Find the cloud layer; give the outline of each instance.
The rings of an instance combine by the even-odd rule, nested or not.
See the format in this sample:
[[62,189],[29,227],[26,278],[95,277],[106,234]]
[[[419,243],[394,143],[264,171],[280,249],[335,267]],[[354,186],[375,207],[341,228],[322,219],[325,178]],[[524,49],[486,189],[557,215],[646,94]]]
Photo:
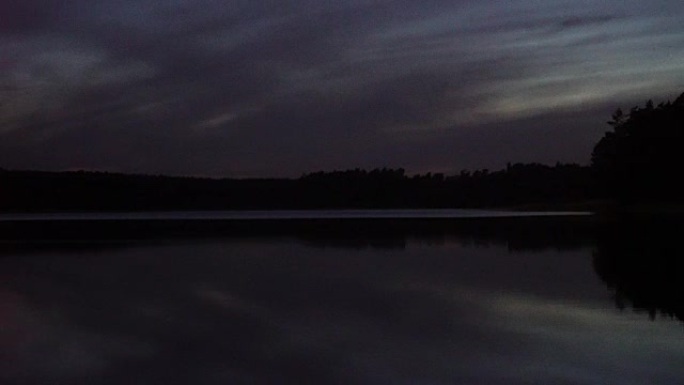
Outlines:
[[97,169],[133,172],[226,176],[292,176],[319,169],[366,167],[405,167],[410,171],[457,171],[462,168],[501,167],[507,161],[586,162],[593,144],[606,128],[603,123],[615,107],[676,96],[684,87],[684,29],[680,22],[684,6],[667,2],[546,2],[429,2],[347,0],[333,4],[311,1],[277,3],[262,1],[82,1],[27,0],[18,5],[0,5],[0,76],[0,168]]

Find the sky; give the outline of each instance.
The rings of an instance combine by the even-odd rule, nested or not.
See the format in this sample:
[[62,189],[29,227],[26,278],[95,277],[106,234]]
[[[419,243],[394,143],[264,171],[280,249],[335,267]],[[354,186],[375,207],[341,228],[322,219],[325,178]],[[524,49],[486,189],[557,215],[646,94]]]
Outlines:
[[507,162],[588,163],[593,145],[610,128],[605,123],[616,108],[676,98],[684,89],[684,1],[586,0],[559,1],[365,0],[312,1],[222,0],[12,0],[0,2],[0,167],[10,169],[85,170],[224,177],[296,177],[309,171],[403,166],[409,173],[437,172],[456,173],[463,169],[501,169]]

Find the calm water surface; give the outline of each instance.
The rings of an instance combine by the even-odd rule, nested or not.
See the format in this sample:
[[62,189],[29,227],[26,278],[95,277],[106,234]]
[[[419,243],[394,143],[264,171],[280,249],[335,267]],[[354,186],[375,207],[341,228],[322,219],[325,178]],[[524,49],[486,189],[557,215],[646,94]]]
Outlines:
[[439,232],[365,234],[352,231],[280,235],[274,234],[193,239],[81,240],[21,243],[5,241],[0,252],[0,384],[621,384],[674,384],[684,377],[684,329],[676,306],[630,281],[635,270],[616,257],[636,248],[616,243],[611,231],[597,238],[593,231],[548,231],[549,227],[540,223],[539,228],[508,226],[468,231],[449,228]]
[[357,210],[272,210],[264,211],[252,210],[230,211],[189,211],[133,212],[71,213],[0,214],[0,221],[33,221],[56,220],[64,221],[85,220],[248,220],[271,219],[344,219],[403,218],[488,218],[511,217],[564,216],[582,216],[591,215],[591,212],[533,211],[514,211],[492,210],[462,209],[402,209],[382,210],[361,209]]

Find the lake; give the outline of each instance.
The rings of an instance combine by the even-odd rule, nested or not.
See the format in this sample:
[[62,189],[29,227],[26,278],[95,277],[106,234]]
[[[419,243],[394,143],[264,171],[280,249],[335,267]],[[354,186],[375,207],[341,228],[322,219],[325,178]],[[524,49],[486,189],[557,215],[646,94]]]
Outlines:
[[136,218],[6,221],[0,239],[0,383],[7,384],[486,384],[673,384],[684,378],[684,335],[682,303],[681,221],[603,222],[589,216],[507,216],[483,218],[401,217],[358,218],[354,217],[296,218],[273,220],[141,220]]
[[591,212],[535,211],[516,211],[494,210],[464,209],[395,209],[389,210],[365,209],[355,210],[250,210],[228,211],[172,211],[150,212],[131,212],[33,213],[0,214],[0,221],[86,221],[157,220],[240,220],[315,219],[376,219],[380,218],[395,219],[465,218],[533,217],[542,216],[588,216]]

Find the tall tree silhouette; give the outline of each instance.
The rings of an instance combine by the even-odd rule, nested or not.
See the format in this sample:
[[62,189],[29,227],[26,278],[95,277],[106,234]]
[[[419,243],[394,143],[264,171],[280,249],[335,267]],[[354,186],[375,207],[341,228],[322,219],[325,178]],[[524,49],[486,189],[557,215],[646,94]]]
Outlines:
[[655,107],[650,99],[644,107],[633,107],[626,117],[620,108],[612,115],[612,120],[607,123],[613,127],[595,146],[592,155],[592,166],[599,186],[607,196],[625,202],[680,201],[684,200],[684,189],[679,179],[684,163],[684,97],[684,93],[673,102],[660,103]]

